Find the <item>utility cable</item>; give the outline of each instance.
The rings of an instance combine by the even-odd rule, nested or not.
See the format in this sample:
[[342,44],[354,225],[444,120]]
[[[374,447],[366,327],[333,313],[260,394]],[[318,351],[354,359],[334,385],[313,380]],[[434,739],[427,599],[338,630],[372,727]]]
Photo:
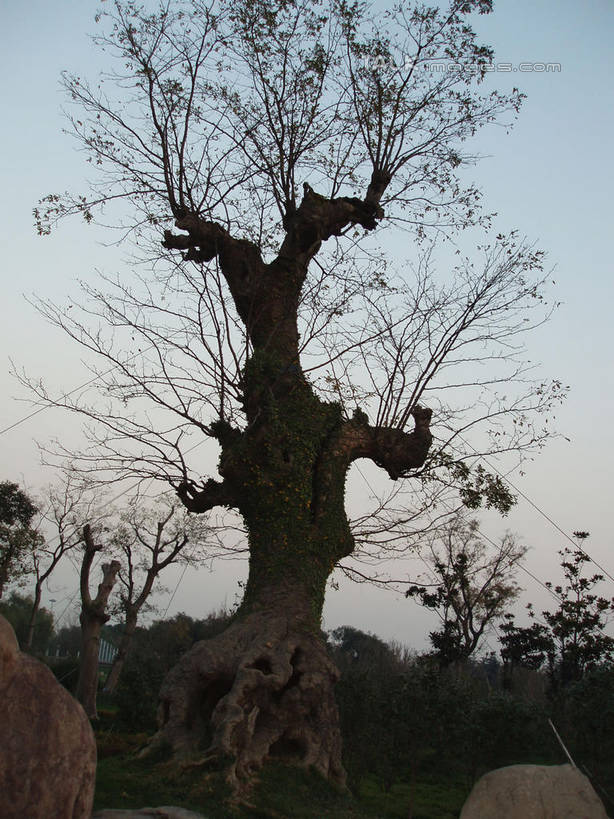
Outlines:
[[189,565],[190,564],[186,563],[182,572],[179,578],[162,617],[163,620],[165,618],[181,583]]
[[[97,381],[106,376],[118,368],[119,364],[115,364],[107,370],[96,375],[92,378],[61,396],[60,402],[83,389],[92,385]],[[19,426],[44,411],[59,404],[48,403],[19,419],[8,426],[0,430],[1,435]],[[131,356],[127,358],[124,364],[134,361],[136,357],[143,356],[151,350],[156,349],[157,345],[155,343],[142,350],[138,351]],[[168,339],[184,331],[179,330],[169,334]]]
[[487,459],[480,455],[478,451],[461,436],[459,435],[460,440],[479,457],[480,457],[489,468],[495,474],[509,485],[513,491],[517,493],[564,537],[591,562],[611,580],[614,582],[614,576],[598,562],[566,532],[542,509],[534,502],[506,476],[502,475]]

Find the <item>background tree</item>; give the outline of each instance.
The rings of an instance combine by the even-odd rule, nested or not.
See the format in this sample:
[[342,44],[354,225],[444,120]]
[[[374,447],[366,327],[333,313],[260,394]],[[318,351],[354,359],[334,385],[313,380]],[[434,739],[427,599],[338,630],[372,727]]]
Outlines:
[[[87,285],[84,311],[41,304],[43,313],[105,362],[99,373],[104,405],[54,397],[32,384],[47,401],[73,409],[92,421],[93,440],[80,462],[83,469],[107,468],[112,479],[130,475],[168,481],[188,509],[201,514],[220,506],[238,511],[247,532],[251,563],[242,606],[225,633],[190,650],[161,691],[164,721],[157,739],[182,754],[199,747],[212,724],[211,752],[229,758],[228,779],[237,787],[271,754],[281,754],[340,782],[344,777],[333,684],[338,675],[322,643],[319,626],[327,578],[356,545],[344,507],[346,474],[356,459],[369,458],[393,480],[438,481],[476,506],[483,502],[505,509],[512,500],[493,476],[474,468],[481,453],[524,452],[539,446],[549,434],[535,420],[560,395],[560,383],[531,385],[519,335],[543,318],[541,254],[508,236],[482,245],[478,262],[459,256],[439,281],[433,273],[434,250],[424,249],[416,267],[389,271],[368,235],[385,223],[435,235],[482,223],[476,188],[460,184],[459,168],[471,158],[462,145],[483,125],[516,114],[522,95],[479,92],[492,51],[477,42],[466,15],[491,10],[488,0],[454,0],[448,9],[398,6],[385,12],[385,27],[363,4],[179,0],[154,12],[117,0],[96,42],[118,58],[116,71],[95,84],[68,74],[64,83],[76,107],[70,127],[100,176],[87,196],[49,195],[34,212],[41,234],[62,216],[80,212],[86,221],[112,218],[153,266],[133,283],[108,280],[109,293]],[[218,474],[202,476],[190,452],[196,443],[210,438],[219,448]],[[407,529],[384,504],[378,532]],[[443,56],[455,64],[455,71],[432,72],[428,65]],[[488,363],[480,376],[474,370],[475,360]]]
[[[576,549],[566,548],[559,552],[564,576],[564,584],[546,583],[560,599],[559,607],[553,612],[545,611],[541,613],[550,630],[556,652],[549,659],[553,681],[563,686],[582,678],[585,673],[603,664],[611,663],[614,658],[614,638],[604,633],[604,629],[614,609],[614,598],[605,598],[595,593],[595,587],[606,579],[600,572],[584,577],[584,569],[592,561],[579,545]],[[588,536],[588,532],[575,532],[575,537],[581,542]]]
[[148,604],[156,582],[163,571],[169,566],[178,562],[193,565],[211,555],[210,548],[213,536],[204,520],[187,512],[178,510],[168,497],[159,501],[155,508],[148,507],[145,500],[136,496],[122,514],[120,523],[110,538],[110,546],[116,554],[121,555],[122,566],[118,575],[120,594],[119,612],[122,622],[122,630],[117,652],[104,689],[111,693],[115,691],[137,626],[139,615]]
[[397,775],[400,762],[408,763],[412,744],[421,734],[418,723],[428,719],[428,710],[422,698],[415,696],[407,672],[411,662],[407,652],[386,643],[376,636],[349,626],[342,626],[330,633],[328,638],[334,660],[341,672],[341,681],[335,690],[341,713],[344,742],[344,757],[358,784],[368,773],[377,777],[382,783],[385,790],[389,791]]
[[42,654],[46,651],[53,636],[54,630],[54,620],[53,613],[45,608],[39,608],[36,629],[32,637],[30,630],[30,618],[33,601],[31,597],[13,591],[0,602],[0,614],[6,618],[15,631],[19,644],[22,649]]
[[[554,648],[552,637],[548,628],[545,624],[534,621],[527,627],[517,627],[514,614],[508,613],[504,615],[504,621],[499,627],[500,635],[499,639],[501,646],[500,654],[503,662],[503,668],[505,683],[508,688],[512,687],[515,669],[522,668],[536,671],[542,668],[548,657],[552,655]],[[532,604],[528,604],[529,616],[534,617]]]
[[102,544],[96,543],[90,525],[86,524],[83,530],[84,550],[80,576],[81,611],[80,616],[81,634],[80,664],[76,692],[76,696],[83,706],[89,719],[98,719],[96,704],[98,681],[100,635],[102,627],[109,619],[110,615],[107,611],[107,604],[121,565],[116,559],[102,565],[103,579],[99,585],[96,597],[92,598],[89,589],[91,568],[95,555],[103,549]]
[[46,500],[41,503],[42,512],[39,528],[44,524],[50,524],[52,528],[46,538],[41,535],[40,540],[35,550],[31,551],[29,556],[31,571],[35,578],[34,592],[26,642],[28,648],[32,645],[41,601],[43,587],[64,557],[74,551],[82,541],[81,523],[90,516],[93,500],[87,498],[86,488],[72,478],[69,474],[65,474],[62,485],[48,487]]
[[430,639],[442,666],[465,660],[476,651],[486,630],[503,616],[508,605],[517,597],[520,589],[513,578],[517,565],[526,553],[526,548],[519,545],[511,534],[505,534],[497,548],[488,546],[480,535],[478,521],[466,519],[463,514],[458,514],[444,529],[432,535],[429,545],[430,554],[426,558],[429,564],[432,582],[427,585],[411,585],[405,596],[415,598],[419,604],[436,612],[441,622],[441,629],[430,633]]
[[8,582],[18,582],[31,571],[31,557],[42,543],[42,536],[30,525],[37,511],[37,507],[27,494],[16,484],[9,481],[0,482],[0,599]]
[[59,657],[77,657],[79,653],[81,641],[81,634],[80,625],[76,624],[62,626],[57,632],[53,640],[52,649]]
[[[611,664],[614,660],[614,638],[603,632],[614,609],[614,598],[606,598],[596,593],[596,586],[605,580],[601,572],[584,577],[584,570],[591,559],[580,545],[576,549],[566,548],[560,551],[564,582],[560,584],[546,582],[547,586],[559,600],[559,607],[553,611],[542,611],[543,622],[538,622],[532,605],[527,606],[532,623],[525,627],[517,627],[511,615],[502,627],[501,654],[504,663],[536,669],[547,665],[553,690],[581,680],[586,673]],[[574,532],[575,537],[581,542],[588,537],[588,532]]]

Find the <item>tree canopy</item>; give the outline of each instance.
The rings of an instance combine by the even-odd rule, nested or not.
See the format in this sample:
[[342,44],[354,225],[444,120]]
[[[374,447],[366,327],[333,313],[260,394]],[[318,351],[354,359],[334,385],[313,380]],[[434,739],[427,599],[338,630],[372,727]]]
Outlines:
[[422,605],[436,612],[441,622],[440,628],[430,634],[431,642],[442,665],[447,665],[466,659],[477,650],[488,629],[504,616],[507,608],[518,595],[520,589],[514,577],[517,566],[526,553],[526,548],[518,544],[513,536],[507,532],[499,544],[488,545],[480,534],[478,522],[457,515],[441,530],[431,535],[426,560],[429,570],[425,585],[411,584],[405,595],[415,599]]
[[31,572],[31,556],[42,543],[42,536],[30,525],[38,510],[31,498],[15,483],[3,480],[0,484],[0,598],[7,583],[18,581]]
[[[260,409],[263,389],[250,387],[250,374],[279,386],[300,373],[318,397],[335,404],[350,427],[354,457],[370,457],[393,478],[422,477],[422,483],[400,483],[376,512],[353,526],[360,548],[370,554],[391,541],[390,526],[408,520],[407,507],[423,512],[452,487],[472,509],[484,502],[506,511],[513,499],[502,482],[479,463],[480,454],[532,452],[551,434],[545,419],[564,391],[560,382],[537,380],[523,350],[523,334],[547,315],[541,253],[513,235],[482,240],[474,258],[445,255],[446,272],[438,274],[431,239],[489,221],[464,170],[475,158],[467,146],[478,129],[492,122],[511,122],[523,97],[483,89],[492,50],[478,42],[469,22],[470,12],[489,13],[490,2],[452,2],[449,8],[391,6],[386,12],[363,3],[311,2],[209,3],[189,0],[148,7],[118,1],[98,19],[103,29],[93,40],[115,60],[114,68],[95,82],[66,73],[63,81],[71,102],[69,128],[93,165],[92,190],[83,195],[51,194],[34,211],[41,234],[73,212],[115,227],[146,266],[134,277],[108,278],[102,288],[86,283],[84,309],[40,303],[43,313],[103,360],[100,401],[45,396],[97,422],[89,427],[93,445],[82,453],[85,469],[165,479],[195,508],[237,504],[212,476],[201,477],[190,453],[205,435],[223,447],[234,429],[244,433]],[[403,434],[417,413],[424,428],[424,401],[434,413],[435,444],[416,464],[401,453]],[[430,237],[414,257],[399,268],[373,239],[383,229],[400,231],[400,242]]]

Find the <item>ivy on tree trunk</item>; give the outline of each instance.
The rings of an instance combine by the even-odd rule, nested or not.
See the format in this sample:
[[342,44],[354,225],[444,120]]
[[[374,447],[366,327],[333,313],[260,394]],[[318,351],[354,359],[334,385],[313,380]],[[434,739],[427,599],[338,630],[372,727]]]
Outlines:
[[253,349],[242,376],[243,405],[248,426],[242,431],[222,421],[212,428],[221,448],[218,470],[223,482],[209,480],[201,490],[187,480],[177,490],[190,511],[203,513],[221,504],[240,511],[249,539],[249,571],[243,603],[229,632],[192,650],[166,680],[161,693],[160,731],[155,744],[166,741],[179,751],[195,750],[202,744],[204,726],[210,723],[213,729],[211,748],[233,758],[229,776],[236,786],[270,755],[287,752],[303,765],[315,765],[327,778],[344,782],[338,716],[332,689],[336,676],[319,631],[327,579],[338,562],[354,550],[354,542],[344,507],[346,475],[355,459],[369,457],[395,479],[423,465],[431,445],[430,410],[414,406],[414,431],[372,426],[361,412],[346,421],[340,405],[317,398],[301,367],[297,321],[298,303],[309,263],[323,241],[355,224],[371,230],[384,213],[377,203],[384,186],[376,194],[371,185],[364,200],[318,196],[306,184],[302,203],[286,226],[287,234],[276,259],[266,265],[254,243],[235,240],[218,225],[188,214],[175,221],[187,234],[165,233],[164,247],[185,250],[185,258],[204,262],[217,258]]

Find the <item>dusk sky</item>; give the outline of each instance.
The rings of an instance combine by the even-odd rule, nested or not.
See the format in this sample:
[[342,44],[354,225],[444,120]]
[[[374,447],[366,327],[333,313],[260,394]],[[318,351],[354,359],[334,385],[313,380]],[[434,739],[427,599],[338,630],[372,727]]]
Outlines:
[[[614,577],[614,536],[612,532],[614,378],[612,364],[613,258],[611,250],[612,222],[614,103],[611,37],[614,30],[614,4],[609,0],[579,4],[570,0],[499,0],[492,15],[473,18],[483,41],[495,47],[495,63],[505,67],[492,73],[488,82],[504,91],[516,85],[528,96],[512,132],[494,126],[482,132],[474,148],[485,156],[469,173],[483,190],[486,209],[497,212],[496,228],[506,231],[514,228],[547,252],[555,283],[552,293],[562,304],[549,323],[537,331],[528,342],[531,360],[541,363],[544,374],[571,387],[569,397],[557,414],[556,427],[563,437],[552,441],[523,474],[509,475],[524,496],[505,520],[493,514],[482,517],[484,533],[496,540],[508,529],[530,548],[525,567],[542,580],[560,580],[557,551],[569,543],[535,506],[567,534],[579,529],[592,533],[585,549]],[[56,329],[46,324],[25,298],[33,293],[59,301],[77,293],[76,279],[95,280],[96,272],[122,269],[121,249],[104,246],[105,232],[76,220],[62,224],[51,237],[37,237],[31,213],[39,198],[51,192],[84,190],[87,168],[72,139],[62,134],[60,73],[64,68],[92,78],[102,62],[86,35],[96,27],[93,20],[98,4],[89,0],[32,0],[27,4],[4,0],[1,11],[3,120],[1,161],[4,192],[0,205],[3,242],[1,270],[3,301],[0,430],[8,427],[33,411],[25,392],[9,374],[9,359],[62,393],[90,379],[79,350]],[[328,595],[324,627],[331,628],[347,623],[421,650],[434,621],[402,596],[344,582]],[[59,410],[48,410],[0,435],[1,480],[18,481],[34,492],[54,476],[42,467],[35,439],[43,443],[54,437],[77,445],[81,434],[75,417],[67,418]],[[229,562],[213,570],[187,571],[167,612],[184,611],[197,617],[224,603],[232,606],[244,568]],[[68,568],[54,579],[50,594],[58,616],[75,591],[76,575]],[[516,608],[532,600],[538,610],[553,603],[538,584],[521,572],[517,579],[526,590]],[[353,492],[368,492],[356,471],[348,484]],[[168,572],[163,584],[174,590],[180,573]],[[602,593],[614,596],[614,582],[607,580]],[[410,562],[403,571],[409,576],[416,566]],[[162,611],[170,600],[160,597]]]

